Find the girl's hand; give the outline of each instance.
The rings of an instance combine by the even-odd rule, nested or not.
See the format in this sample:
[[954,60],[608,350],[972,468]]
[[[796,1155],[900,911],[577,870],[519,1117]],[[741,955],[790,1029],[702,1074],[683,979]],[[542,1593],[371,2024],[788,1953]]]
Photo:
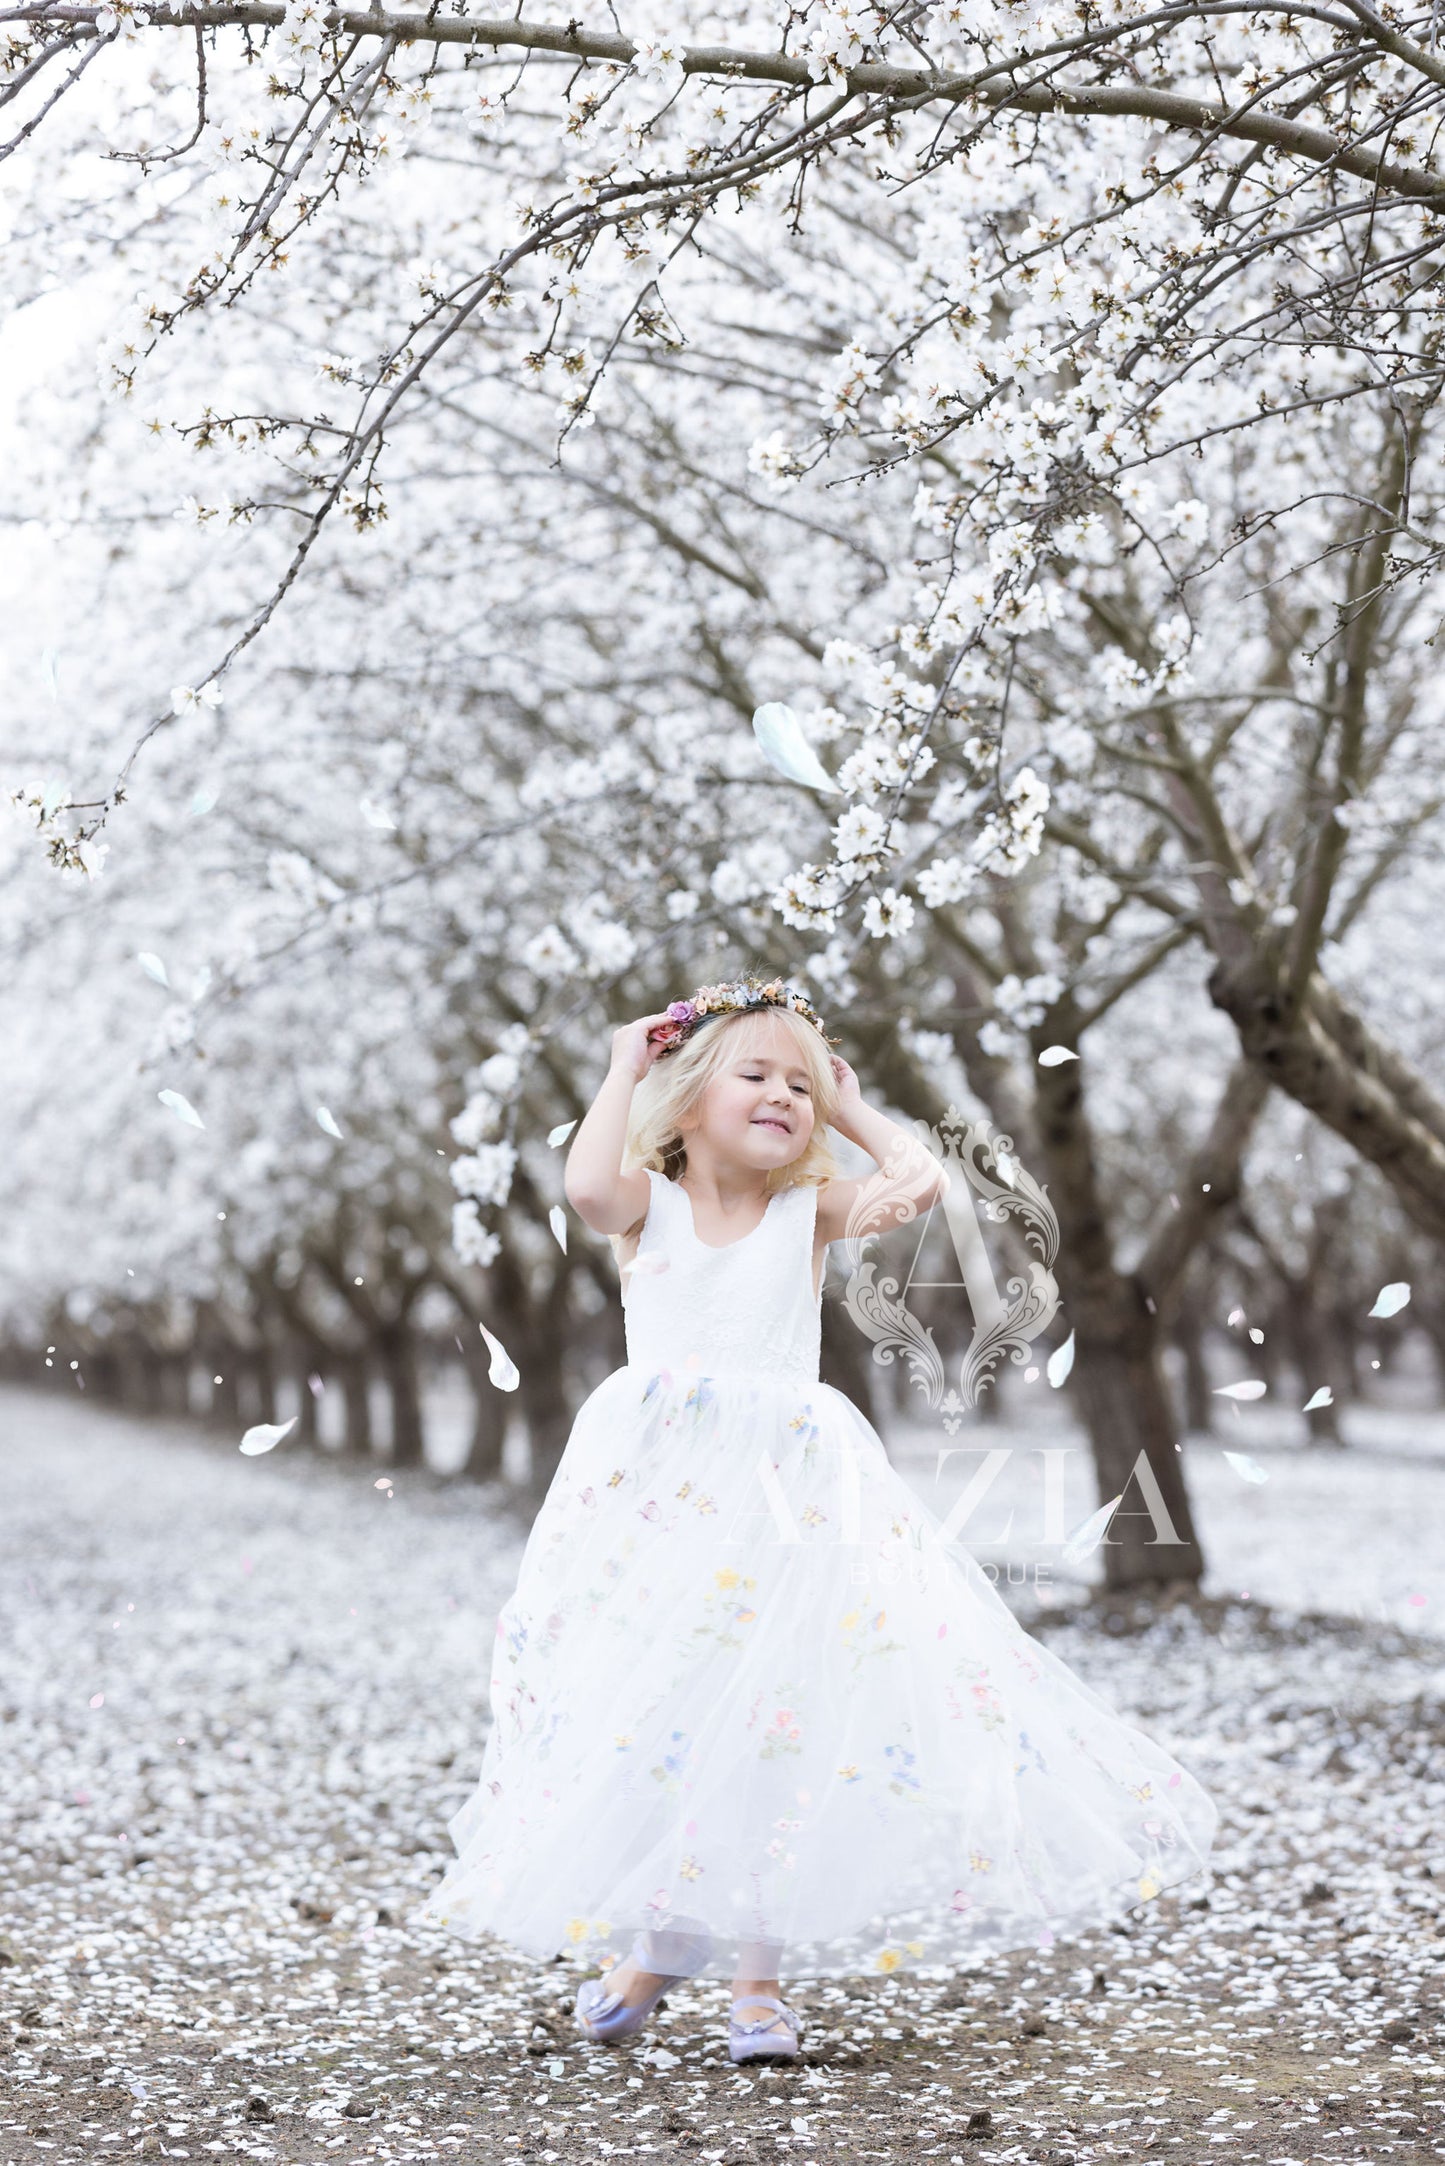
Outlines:
[[660,1054],[678,1036],[678,1027],[664,1011],[635,1020],[620,1027],[613,1033],[611,1067],[625,1071],[636,1081],[644,1076]]
[[830,1061],[839,1095],[837,1112],[832,1125],[846,1135],[849,1123],[863,1108],[860,1083],[855,1071],[844,1059],[836,1055],[829,1055]]

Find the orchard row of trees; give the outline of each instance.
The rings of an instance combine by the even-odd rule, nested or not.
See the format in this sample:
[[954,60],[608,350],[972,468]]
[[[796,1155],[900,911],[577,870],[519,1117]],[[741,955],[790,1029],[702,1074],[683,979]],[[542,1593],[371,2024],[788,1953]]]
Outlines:
[[[387,1382],[396,1452],[419,1450],[418,1352],[457,1340],[478,1388],[477,1470],[496,1464],[500,1394],[482,1378],[479,1319],[509,1348],[541,1478],[588,1376],[618,1352],[610,1253],[564,1215],[553,1130],[585,1109],[615,1022],[751,965],[805,982],[872,1092],[911,1117],[987,1112],[1058,1211],[1073,1393],[1111,1497],[1145,1453],[1186,1544],[1162,1558],[1139,1520],[1108,1562],[1120,1579],[1198,1573],[1164,1351],[1178,1346],[1199,1417],[1207,1333],[1231,1332],[1252,1375],[1289,1340],[1295,1385],[1344,1398],[1350,1341],[1385,1279],[1408,1279],[1432,1335],[1445,1204],[1445,1108],[1436,1092],[1441,788],[1441,215],[1431,120],[1445,81],[1427,32],[1368,9],[997,7],[711,9],[706,21],[550,24],[216,5],[13,10],[2,66],[17,124],[11,272],[36,379],[13,428],[8,572],[29,605],[5,658],[20,812],[4,887],[10,1157],[0,1285],[12,1345],[116,1380],[193,1366],[266,1405],[268,1367],[336,1385],[365,1443],[364,1362]],[[751,715],[787,703],[792,751],[763,758]],[[96,402],[69,357],[108,318]],[[831,1373],[861,1391],[859,1346],[830,1333]]]

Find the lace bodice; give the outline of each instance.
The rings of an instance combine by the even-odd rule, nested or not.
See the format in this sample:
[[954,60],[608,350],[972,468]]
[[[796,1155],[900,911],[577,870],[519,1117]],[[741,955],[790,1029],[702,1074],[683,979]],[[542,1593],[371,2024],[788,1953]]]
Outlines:
[[821,1291],[815,1296],[811,1277],[818,1189],[811,1184],[782,1189],[771,1197],[761,1223],[748,1234],[719,1248],[704,1243],[697,1234],[689,1194],[659,1172],[647,1168],[651,1195],[632,1268],[625,1272],[624,1307],[628,1365],[654,1368],[763,1371],[802,1382],[819,1380]]

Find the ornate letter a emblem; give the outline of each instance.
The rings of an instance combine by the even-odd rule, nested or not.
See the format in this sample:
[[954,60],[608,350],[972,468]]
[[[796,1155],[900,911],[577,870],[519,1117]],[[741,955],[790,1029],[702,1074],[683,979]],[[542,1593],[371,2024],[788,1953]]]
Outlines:
[[[914,1123],[914,1133],[950,1176],[948,1190],[921,1221],[912,1266],[904,1282],[879,1276],[879,1263],[862,1255],[885,1222],[891,1228],[919,1215],[911,1202],[899,1202],[897,1169],[883,1167],[864,1183],[844,1237],[854,1248],[854,1267],[843,1299],[859,1330],[874,1342],[874,1360],[886,1365],[902,1355],[929,1408],[939,1412],[948,1433],[953,1434],[1005,1357],[1018,1366],[1027,1361],[1031,1342],[1049,1326],[1060,1304],[1052,1268],[1058,1249],[1059,1224],[1044,1191],[1013,1156],[1011,1137],[993,1134],[988,1119],[967,1123],[952,1105],[940,1128]],[[910,1286],[953,1286],[966,1293],[974,1320],[971,1341],[962,1359],[956,1388],[949,1385],[933,1333],[910,1312],[906,1298]],[[935,1210],[943,1214],[961,1277],[926,1282],[914,1276],[922,1241]],[[981,1197],[984,1220],[1008,1228],[1020,1262],[1001,1295],[989,1262],[974,1196]]]

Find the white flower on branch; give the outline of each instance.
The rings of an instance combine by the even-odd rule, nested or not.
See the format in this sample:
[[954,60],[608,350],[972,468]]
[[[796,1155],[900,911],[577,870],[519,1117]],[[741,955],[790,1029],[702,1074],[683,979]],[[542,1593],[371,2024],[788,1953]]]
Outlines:
[[867,897],[863,912],[863,928],[874,938],[898,938],[912,927],[916,915],[915,906],[911,898],[890,887],[884,889],[882,895]]
[[267,862],[267,883],[279,895],[304,912],[316,911],[323,906],[340,902],[343,892],[338,884],[298,851],[278,851],[271,854]]
[[849,968],[852,945],[846,936],[838,935],[828,941],[824,947],[809,958],[805,966],[807,974],[828,998],[841,1008],[850,1005],[858,996],[858,986]]
[[981,876],[978,867],[955,855],[944,858],[936,858],[919,872],[916,883],[921,897],[927,909],[936,909],[961,900],[977,886]]
[[955,1055],[955,1042],[952,1034],[917,1028],[905,1019],[900,1025],[900,1037],[907,1046],[928,1068],[940,1068]]
[[508,1100],[516,1094],[522,1075],[521,1063],[515,1051],[507,1050],[494,1053],[479,1065],[472,1079],[478,1089],[496,1093],[503,1101]]
[[788,443],[781,429],[751,443],[748,455],[748,470],[762,478],[775,493],[782,493],[806,472],[806,463],[802,454]]
[[895,821],[890,828],[882,816],[869,805],[854,805],[839,817],[833,828],[834,849],[839,859],[845,862],[860,860],[881,860],[886,855],[897,851],[901,843],[899,823]]
[[613,919],[605,917],[593,906],[584,904],[570,919],[568,930],[582,953],[587,974],[593,977],[610,976],[626,968],[634,958],[637,943],[634,936],[625,926]]
[[831,868],[805,864],[799,871],[789,874],[768,899],[785,923],[798,929],[831,930],[837,921],[840,886],[838,874]]
[[521,959],[526,967],[543,980],[550,981],[570,976],[580,965],[577,952],[557,925],[548,923],[522,950]]
[[1137,704],[1148,687],[1148,675],[1141,665],[1120,648],[1110,647],[1095,662],[1093,673],[1109,705],[1118,710]]
[[856,409],[868,389],[876,388],[881,378],[881,367],[860,344],[853,342],[844,348],[825,380],[819,399],[819,409],[825,421],[831,423]]
[[891,740],[880,732],[875,732],[840,767],[837,780],[846,793],[870,799],[896,789],[908,775],[921,779],[936,763],[936,756],[916,732]]
[[664,99],[671,99],[682,87],[686,79],[683,61],[685,48],[682,42],[674,38],[666,40],[645,40],[639,44],[631,65],[637,77],[655,87]]
[[451,1245],[461,1264],[483,1267],[490,1265],[501,1251],[500,1237],[493,1231],[482,1226],[477,1202],[469,1199],[453,1205],[451,1224]]
[[1001,980],[994,991],[994,1006],[1003,1017],[1018,1030],[1027,1031],[1042,1022],[1048,1010],[1063,992],[1063,983],[1054,973],[1041,973],[1022,980],[1011,972]]
[[488,1137],[489,1131],[496,1127],[503,1114],[503,1105],[486,1090],[477,1090],[469,1098],[462,1110],[449,1124],[452,1136],[464,1151],[475,1151]]
[[204,711],[214,711],[222,705],[223,697],[219,685],[213,679],[198,688],[183,686],[174,687],[171,692],[171,711],[173,716],[184,717]]
[[459,1194],[474,1198],[480,1203],[504,1205],[509,1195],[517,1157],[516,1148],[505,1140],[480,1146],[473,1154],[461,1156],[450,1163],[450,1177]]
[[450,283],[447,267],[439,261],[416,258],[407,266],[407,274],[414,282],[422,299],[439,298],[445,294]]
[[1178,499],[1165,514],[1166,530],[1191,546],[1196,546],[1206,540],[1208,535],[1209,519],[1207,507],[1198,498]]

